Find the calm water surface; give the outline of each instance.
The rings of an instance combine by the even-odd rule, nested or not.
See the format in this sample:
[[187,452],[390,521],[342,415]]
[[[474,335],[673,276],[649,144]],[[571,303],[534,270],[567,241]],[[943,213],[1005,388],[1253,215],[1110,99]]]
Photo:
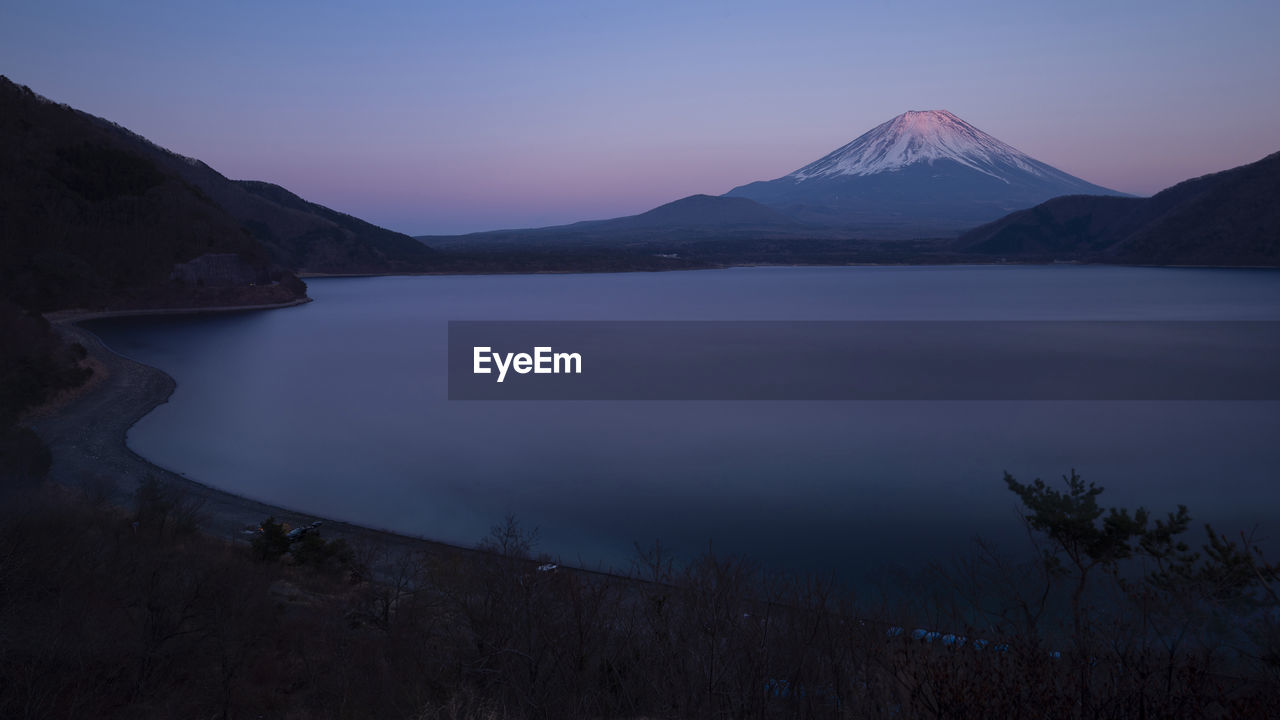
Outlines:
[[1055,320],[1280,320],[1280,273],[1265,271],[1067,267],[762,268],[651,274],[358,278],[310,280],[311,304],[286,310],[211,316],[117,319],[91,325],[115,350],[171,373],[179,384],[171,400],[134,426],[129,445],[152,461],[207,484],[286,507],[463,544],[474,543],[508,512],[540,531],[540,549],[568,562],[626,567],[635,544],[660,540],[686,558],[707,548],[744,553],[775,567],[836,570],[852,577],[951,557],[977,534],[1019,551],[1025,542],[1002,472],[1054,480],[1071,469],[1107,488],[1103,500],[1164,511],[1179,503],[1228,532],[1255,526],[1280,534],[1280,402],[738,402],[449,402],[446,390],[446,323],[450,320]]

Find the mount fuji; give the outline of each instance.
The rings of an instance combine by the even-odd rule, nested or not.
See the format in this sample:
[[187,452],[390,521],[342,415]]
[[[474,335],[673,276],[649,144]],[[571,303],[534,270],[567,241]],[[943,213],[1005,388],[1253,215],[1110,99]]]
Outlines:
[[1087,182],[1033,158],[977,128],[946,110],[908,111],[880,125],[833,152],[781,178],[747,184],[731,190],[725,197],[747,198],[770,207],[802,223],[855,230],[865,237],[919,237],[929,235],[949,235],[1059,196],[1079,194],[1125,196],[1119,192]]

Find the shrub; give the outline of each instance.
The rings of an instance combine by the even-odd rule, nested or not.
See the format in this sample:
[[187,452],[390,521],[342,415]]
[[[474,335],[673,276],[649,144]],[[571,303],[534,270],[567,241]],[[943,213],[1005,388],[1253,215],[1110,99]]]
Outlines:
[[259,560],[277,560],[290,550],[290,544],[286,530],[282,524],[275,521],[275,517],[269,517],[261,524],[259,533],[255,535],[251,543],[253,553]]

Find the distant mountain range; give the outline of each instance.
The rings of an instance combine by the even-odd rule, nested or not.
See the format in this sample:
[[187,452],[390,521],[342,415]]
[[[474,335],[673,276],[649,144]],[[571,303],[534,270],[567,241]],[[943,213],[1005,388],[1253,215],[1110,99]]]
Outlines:
[[539,229],[494,231],[463,236],[424,236],[419,238],[441,248],[554,243],[630,243],[656,240],[694,242],[731,235],[740,239],[784,238],[881,240],[955,236],[962,231],[1063,194],[1124,195],[1087,182],[1032,158],[945,111],[908,111],[856,138],[852,142],[782,178],[739,186],[719,197],[698,194],[635,216]]
[[526,248],[580,247],[602,249],[648,248],[654,244],[681,245],[702,240],[747,239],[762,237],[808,237],[831,234],[828,229],[797,222],[783,213],[749,199],[699,195],[685,197],[637,215],[604,220],[584,221],[567,225],[528,229],[500,230],[453,236],[418,236],[419,240],[443,250],[498,250],[509,251]]
[[990,261],[1070,261],[1145,264],[1280,265],[1280,175],[1275,154],[1254,164],[1178,184],[1149,199],[1135,198],[1079,179],[1030,157],[945,111],[912,111],[880,125],[841,148],[779,179],[740,186],[721,196],[694,195],[634,216],[536,229],[504,230],[457,236],[425,236],[418,238],[441,250],[495,253],[611,251],[654,254],[704,265],[767,263],[932,263]]
[[0,76],[0,155],[4,164],[0,190],[0,295],[31,309],[46,310],[76,306],[169,306],[280,302],[305,293],[294,272],[361,273],[426,270],[435,253],[415,240],[304,200],[282,188],[266,183],[229,180],[201,161],[175,154],[116,124],[54,102]]

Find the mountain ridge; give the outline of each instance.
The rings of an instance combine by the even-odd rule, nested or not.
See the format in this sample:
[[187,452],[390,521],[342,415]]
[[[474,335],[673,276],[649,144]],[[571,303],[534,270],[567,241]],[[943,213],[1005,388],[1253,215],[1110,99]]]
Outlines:
[[1075,259],[1084,261],[1171,265],[1280,265],[1280,203],[1274,189],[1280,186],[1280,151],[1252,163],[1182,181],[1148,198],[1111,198],[1092,196],[1063,196],[968,231],[957,240],[957,250],[977,255]]
[[54,101],[0,75],[0,155],[7,169],[0,178],[0,294],[31,310],[45,311],[78,306],[155,307],[257,304],[274,304],[305,296],[305,286],[292,274],[297,271],[392,272],[430,269],[435,254],[416,240],[307,201],[270,183],[231,181],[203,162],[171,151],[118,124]]
[[780,212],[749,199],[699,194],[693,194],[664,204],[638,214],[607,219],[581,221],[570,224],[537,228],[494,230],[454,236],[421,235],[417,239],[439,249],[472,248],[483,246],[543,245],[568,243],[586,245],[629,244],[651,242],[680,242],[712,236],[752,236],[761,232],[785,235],[810,233],[821,230],[798,223]]
[[[202,191],[247,229],[268,251],[273,261],[295,272],[386,272],[424,270],[432,251],[403,234],[388,230],[301,198],[283,188],[263,181],[232,180],[202,161],[173,152],[111,121],[84,113],[87,118],[103,127],[119,132],[122,139],[137,151]],[[279,188],[284,194],[269,190],[263,186]]]

